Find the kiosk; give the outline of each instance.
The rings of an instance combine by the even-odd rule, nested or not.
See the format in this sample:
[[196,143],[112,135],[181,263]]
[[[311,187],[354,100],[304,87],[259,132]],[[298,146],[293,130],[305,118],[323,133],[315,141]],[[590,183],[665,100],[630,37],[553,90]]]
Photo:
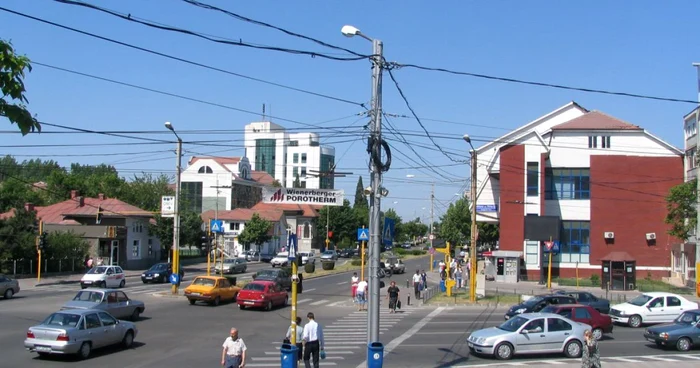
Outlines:
[[500,250],[496,251],[486,252],[483,254],[493,266],[493,274],[495,282],[508,283],[514,283],[519,281],[520,267],[520,262],[523,252],[513,251],[503,251]]

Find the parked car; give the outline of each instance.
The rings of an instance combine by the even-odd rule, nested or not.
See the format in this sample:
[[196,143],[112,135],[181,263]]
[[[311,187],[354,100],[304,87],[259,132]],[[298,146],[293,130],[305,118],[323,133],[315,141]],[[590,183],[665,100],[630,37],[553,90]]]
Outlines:
[[279,252],[270,262],[273,268],[276,267],[280,267],[287,266],[289,261],[288,258],[290,253],[286,252]]
[[402,274],[406,272],[406,267],[402,260],[398,258],[392,258],[394,257],[390,258],[387,258],[385,262],[385,266],[391,274]]
[[291,274],[288,270],[284,269],[267,269],[263,270],[259,270],[252,278],[256,281],[272,281],[277,283],[284,289],[290,291],[292,287]]
[[126,285],[125,279],[125,275],[122,268],[119,266],[114,266],[105,265],[101,266],[97,266],[90,269],[80,280],[80,286],[84,289],[88,287],[111,288],[117,287],[122,288]]
[[40,324],[29,328],[23,345],[28,351],[37,353],[41,356],[46,356],[52,354],[76,354],[82,359],[88,359],[93,349],[117,344],[121,344],[126,348],[130,348],[138,332],[136,325],[130,322],[118,320],[105,311],[72,309],[57,312],[50,315]]
[[492,327],[475,331],[468,337],[467,342],[471,352],[486,355],[491,355],[500,360],[510,359],[516,354],[564,353],[568,358],[577,358],[581,356],[585,329],[591,329],[589,325],[573,321],[556,314],[546,313],[524,313],[506,321],[498,327]]
[[301,258],[302,265],[307,265],[305,264],[309,263],[315,264],[315,259],[312,254],[313,253],[307,252],[302,252],[298,253]]
[[246,252],[244,257],[246,261],[258,261],[259,256],[260,258],[260,253],[257,251],[253,251],[251,250]]
[[273,258],[274,260],[275,254],[261,254],[260,256],[260,260],[261,262],[270,263]]
[[574,291],[558,290],[555,294],[561,294],[570,296],[577,300],[577,304],[592,306],[592,307],[601,313],[608,314],[610,310],[610,304],[609,300],[595,296],[589,292],[583,291]]
[[647,340],[654,343],[658,346],[666,347],[673,346],[680,351],[688,351],[694,346],[700,346],[700,309],[696,309],[684,312],[675,319],[673,323],[648,328],[644,335]]
[[537,295],[520,304],[511,307],[506,313],[504,317],[507,320],[519,314],[526,313],[532,313],[539,312],[546,307],[550,305],[571,304],[576,304],[576,300],[570,296],[553,294]]
[[240,292],[241,288],[235,285],[232,285],[227,278],[216,276],[197,276],[189,286],[185,289],[184,293],[190,304],[193,305],[198,301],[203,301],[214,306],[218,306],[221,301],[235,301],[238,293]]
[[347,249],[342,249],[339,253],[339,257],[346,258],[351,258],[355,256],[359,256],[359,250],[355,249],[345,248]]
[[603,334],[611,334],[613,331],[613,323],[611,317],[606,314],[602,314],[592,307],[590,306],[578,304],[572,305],[551,305],[542,309],[541,313],[552,313],[560,315],[574,321],[590,325],[592,328],[592,333],[595,339],[600,340],[603,336]]
[[638,328],[644,324],[667,323],[674,321],[679,315],[688,310],[698,309],[698,303],[692,302],[681,296],[675,294],[664,292],[648,292],[624,303],[618,304],[611,307],[610,315],[614,323],[619,323],[626,324],[634,328]]
[[0,294],[6,299],[10,299],[16,294],[20,292],[20,287],[18,281],[0,273]]
[[220,273],[222,272],[228,274],[238,273],[242,273],[246,272],[247,268],[247,262],[245,258],[232,258],[234,259],[228,258],[230,259],[224,259],[223,266],[219,261],[213,268],[216,273]]
[[237,301],[237,303],[240,309],[244,309],[248,307],[255,307],[260,308],[264,307],[268,311],[277,306],[286,306],[288,303],[288,293],[280,285],[273,281],[260,281],[256,280],[247,284],[240,292]]
[[[141,275],[141,279],[144,284],[150,282],[157,282],[164,283],[169,282],[170,276],[173,272],[171,263],[159,263],[152,266],[146,271]],[[184,270],[180,269],[178,273],[181,280],[184,278]]]
[[334,261],[338,259],[338,255],[336,251],[334,250],[325,250],[321,255],[321,261]]
[[401,248],[405,249],[409,249],[413,246],[409,243],[405,243],[401,245]]
[[145,310],[145,304],[140,301],[130,299],[123,291],[111,289],[93,289],[90,288],[79,291],[73,299],[62,306],[61,310],[78,309],[85,309],[102,310],[107,312],[119,319],[129,319],[133,321],[139,320],[140,316]]

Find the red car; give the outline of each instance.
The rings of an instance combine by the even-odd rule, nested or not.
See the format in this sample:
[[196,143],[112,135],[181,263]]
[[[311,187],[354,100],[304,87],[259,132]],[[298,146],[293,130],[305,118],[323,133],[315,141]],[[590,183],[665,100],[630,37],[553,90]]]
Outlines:
[[613,324],[610,316],[602,314],[590,306],[575,304],[564,304],[560,305],[550,305],[539,312],[545,313],[552,313],[560,315],[577,322],[588,324],[592,327],[592,335],[598,340],[602,339],[603,334],[610,334],[613,330]]
[[244,309],[248,307],[264,308],[269,311],[275,306],[286,306],[288,303],[288,295],[286,290],[282,289],[280,285],[272,281],[252,281],[243,287],[243,288],[238,294],[237,299],[237,303],[240,309]]

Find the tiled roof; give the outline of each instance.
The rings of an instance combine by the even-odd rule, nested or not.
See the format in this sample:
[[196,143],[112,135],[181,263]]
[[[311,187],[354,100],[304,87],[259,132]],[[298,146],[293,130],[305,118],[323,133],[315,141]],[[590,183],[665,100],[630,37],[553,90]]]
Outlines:
[[[103,217],[153,217],[153,213],[146,211],[117,199],[109,198],[104,199],[94,198],[83,198],[83,206],[80,205],[79,197],[71,199],[48,206],[41,207],[37,206],[33,208],[37,213],[37,217],[47,224],[78,224],[70,219],[76,217],[97,216],[98,207],[102,209]],[[13,209],[0,215],[0,219],[5,219],[14,216],[15,210]]]
[[202,213],[201,218],[206,222],[217,217],[219,220],[230,221],[249,221],[253,216],[256,213],[264,220],[275,222],[280,221],[284,214],[282,210],[259,210],[238,208],[233,210],[218,211],[218,215],[213,209]]
[[319,211],[323,206],[317,206],[306,204],[276,204],[259,202],[251,209],[264,211],[267,210],[279,210],[287,212],[291,212],[294,211],[298,212],[302,212],[302,216],[307,217],[319,217]]
[[252,171],[251,174],[252,179],[256,182],[263,185],[272,185],[275,179],[269,174],[267,172],[261,171]]
[[579,117],[553,127],[552,130],[643,130],[638,126],[634,125],[613,117],[598,111],[591,111]]
[[229,168],[225,165],[235,165],[239,163],[242,157],[225,157],[207,156],[199,157],[193,156],[188,163],[190,166],[195,163],[199,160],[202,159],[202,160],[207,159],[212,160],[221,166],[221,167],[230,172]]

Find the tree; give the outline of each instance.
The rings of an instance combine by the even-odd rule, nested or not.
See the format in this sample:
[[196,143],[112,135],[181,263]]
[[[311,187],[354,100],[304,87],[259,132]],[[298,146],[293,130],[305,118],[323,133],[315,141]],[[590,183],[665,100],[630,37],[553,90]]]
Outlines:
[[[180,247],[183,248],[187,246],[195,246],[201,248],[201,241],[203,234],[201,229],[202,221],[200,215],[192,211],[182,211],[180,221]],[[162,254],[168,254],[173,244],[174,218],[166,218],[156,215],[155,218],[155,224],[148,224],[149,234],[159,239],[161,246]]]
[[[25,71],[31,71],[32,69],[29,59],[25,56],[21,56],[16,54],[10,42],[5,41],[0,39],[0,90],[2,93],[2,98],[0,98],[0,115],[8,118],[12,124],[17,124],[23,136],[34,131],[41,132],[41,125],[37,120],[28,110],[26,106],[28,100],[25,94],[26,90],[24,84]],[[8,100],[4,99],[9,96]]]
[[45,197],[44,193],[31,185],[15,179],[9,179],[0,183],[0,212],[6,212],[13,208],[23,208],[25,203],[32,203],[36,205],[41,206],[45,204]]
[[273,179],[272,186],[274,187],[278,187],[276,188],[282,187],[282,185],[279,180],[275,179],[274,181]]
[[296,174],[295,177],[295,179],[293,183],[293,188],[299,188],[301,187],[301,183],[299,174]]
[[8,218],[4,220],[0,220],[0,259],[32,259],[36,256],[35,243],[35,239],[37,234],[36,211],[27,211],[23,208],[19,208],[15,210],[14,216]]
[[357,209],[362,208],[366,209],[369,208],[366,197],[364,193],[364,187],[363,183],[362,176],[359,176],[358,179],[354,201],[353,209]]
[[440,238],[446,241],[449,241],[453,247],[463,245],[470,236],[471,218],[469,206],[468,202],[466,198],[462,198],[450,204],[445,214],[441,219],[442,222],[439,231]]
[[82,234],[77,234],[72,231],[53,232],[48,234],[46,250],[43,252],[42,257],[58,259],[82,259],[89,251],[90,245],[82,236]]
[[[353,239],[357,239],[357,229],[359,228],[357,220],[348,200],[345,199],[342,206],[324,206],[319,212],[319,216],[317,222],[317,229],[320,229],[319,234],[326,230],[326,221],[328,218],[328,230],[333,232],[333,239],[336,244],[346,238]],[[325,237],[318,236],[325,239]]]
[[489,244],[494,244],[499,238],[499,229],[498,225],[486,223],[478,223],[479,234],[478,241]]
[[429,229],[428,225],[421,223],[419,219],[417,219],[412,221],[402,224],[401,229],[402,238],[400,239],[403,241],[413,242],[415,238],[419,238],[426,235],[428,233]]
[[165,175],[155,177],[147,172],[139,176],[136,176],[130,181],[122,183],[121,193],[119,199],[123,201],[147,211],[159,211],[160,209],[162,196],[173,195],[174,190],[169,187],[169,178]]
[[260,245],[270,240],[271,236],[269,233],[272,226],[271,222],[261,218],[258,213],[254,213],[250,220],[246,222],[244,229],[240,234],[238,239],[241,244],[248,245],[253,244]]
[[695,231],[697,224],[697,204],[698,200],[697,183],[697,178],[690,181],[676,186],[670,189],[669,194],[666,198],[668,212],[664,221],[672,227],[667,233],[686,242],[691,234]]

